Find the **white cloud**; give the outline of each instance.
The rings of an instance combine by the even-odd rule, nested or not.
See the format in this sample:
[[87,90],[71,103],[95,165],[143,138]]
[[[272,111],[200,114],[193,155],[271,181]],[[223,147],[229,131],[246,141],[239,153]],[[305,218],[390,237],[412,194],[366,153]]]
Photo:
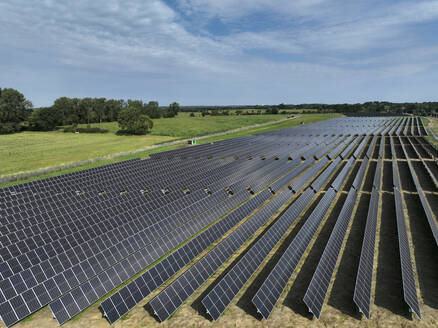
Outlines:
[[[139,74],[152,85],[158,79],[164,89],[171,84],[177,91],[178,85],[186,84],[203,91],[213,84],[216,90],[223,89],[234,95],[232,88],[250,93],[275,92],[265,85],[269,84],[281,91],[292,92],[294,86],[299,89],[316,85],[331,85],[335,81],[345,86],[361,82],[414,75],[436,66],[437,44],[423,44],[418,35],[412,28],[417,24],[438,20],[438,1],[400,2],[369,0],[365,1],[291,0],[180,0],[174,9],[160,0],[63,0],[1,0],[0,5],[0,49],[0,63],[3,67],[0,84],[17,77],[10,72],[19,71],[21,75],[43,66],[56,66],[56,72],[100,72],[114,75]],[[230,28],[225,35],[212,32],[207,26],[218,19]],[[260,21],[250,26],[246,24],[255,14]],[[11,57],[15,52],[17,59]]]

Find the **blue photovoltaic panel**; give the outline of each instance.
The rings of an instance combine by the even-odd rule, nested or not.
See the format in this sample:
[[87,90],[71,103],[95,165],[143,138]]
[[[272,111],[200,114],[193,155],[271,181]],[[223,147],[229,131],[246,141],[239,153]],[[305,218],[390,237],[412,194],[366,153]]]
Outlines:
[[328,209],[336,196],[336,192],[332,189],[329,189],[319,203],[293,240],[286,250],[252,300],[252,302],[265,319],[268,319],[273,309],[291,276],[321,223],[326,214]]
[[313,314],[319,319],[329,286],[343,242],[350,221],[357,197],[357,193],[355,189],[351,188],[328,241],[308,288],[304,297],[303,300]]
[[312,190],[307,189],[280,217],[251,248],[215,287],[204,298],[202,302],[208,314],[216,321],[239,291],[272,249],[288,229],[305,209],[315,195]]
[[[146,272],[123,288],[125,291],[119,291],[101,303],[102,310],[111,324],[116,321],[135,305],[163,283],[184,266],[191,261],[216,240],[222,236],[230,229],[237,224],[251,212],[269,198],[271,194],[266,190],[224,218],[164,259],[151,269]],[[130,295],[130,298],[123,297],[123,293]],[[283,194],[287,196],[287,191]]]
[[176,311],[181,304],[198,288],[236,251],[262,226],[283,206],[292,195],[287,189],[282,193],[289,197],[277,197],[262,208],[213,249],[186,271],[156,297],[151,300],[150,304],[160,321],[166,320],[172,313]]
[[403,286],[404,298],[406,302],[415,314],[421,319],[421,315],[416,288],[413,266],[412,265],[409,242],[406,227],[406,220],[403,209],[402,196],[400,190],[399,173],[396,160],[393,160],[392,165],[393,169],[394,191],[398,237]]
[[379,190],[373,189],[371,194],[371,198],[369,208],[362,247],[359,265],[353,299],[359,309],[368,319],[370,318],[371,296],[371,291],[373,274],[374,260],[375,245],[377,222],[377,218],[379,198]]

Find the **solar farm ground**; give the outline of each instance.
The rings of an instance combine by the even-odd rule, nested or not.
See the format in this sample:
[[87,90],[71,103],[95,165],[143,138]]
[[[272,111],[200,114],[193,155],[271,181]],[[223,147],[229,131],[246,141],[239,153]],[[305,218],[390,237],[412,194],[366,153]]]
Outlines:
[[[166,321],[159,323],[155,316],[149,302],[163,291],[174,279],[162,285],[112,326],[117,327],[377,327],[436,327],[438,323],[438,257],[437,246],[419,194],[420,187],[433,214],[438,212],[438,189],[435,181],[438,177],[438,165],[429,153],[438,155],[421,137],[389,136],[364,139],[359,135],[350,150],[345,153],[341,162],[317,191],[315,196],[283,236],[216,322],[212,322],[201,303],[209,293],[278,220],[290,204],[294,204],[301,192],[297,193],[246,242],[193,294],[187,298],[182,306]],[[308,222],[312,213],[353,154],[362,145],[363,149],[359,152],[340,189],[300,261],[268,320],[262,320],[251,301],[289,245],[300,233],[300,229]],[[316,320],[302,301],[341,211],[362,164],[366,159],[367,150],[370,156],[344,240],[320,319]],[[377,189],[380,197],[378,208],[371,309],[371,317],[368,321],[358,310],[353,301],[357,271],[372,192],[375,188],[373,182],[374,176],[379,176],[380,185]],[[400,177],[400,188],[411,255],[422,318],[421,322],[410,310],[404,300],[397,220],[394,185]],[[99,308],[100,301],[66,323],[63,327],[109,327]],[[19,323],[16,327],[58,327],[56,320],[52,319],[50,310],[46,307]],[[192,261],[196,262],[239,227],[240,223]],[[324,166],[302,188],[309,186],[329,166]],[[287,184],[292,184],[300,179],[300,175]],[[377,171],[379,161],[381,165],[380,175]],[[275,194],[288,189],[284,187]],[[418,178],[419,186],[413,181]]]

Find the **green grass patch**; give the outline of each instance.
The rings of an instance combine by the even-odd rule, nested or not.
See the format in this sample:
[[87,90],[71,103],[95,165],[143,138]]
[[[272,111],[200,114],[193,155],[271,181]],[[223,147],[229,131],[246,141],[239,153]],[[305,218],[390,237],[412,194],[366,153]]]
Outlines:
[[39,169],[103,156],[136,149],[173,140],[176,137],[145,135],[147,136],[125,136],[121,137],[111,134],[82,134],[51,132],[23,132],[14,134],[0,136],[0,176]]
[[[279,120],[291,116],[282,114],[274,115],[240,115],[218,116],[212,116],[208,115],[203,118],[199,113],[195,113],[196,117],[190,117],[190,113],[181,112],[175,118],[167,118],[153,119],[154,126],[150,134],[158,136],[169,136],[181,138],[187,138],[201,136],[248,126]],[[118,122],[106,122],[102,123],[89,124],[91,128],[99,128],[107,130],[112,133],[116,133],[119,129]],[[78,128],[86,128],[88,124],[79,124]]]
[[[427,118],[429,119],[423,118],[422,119],[423,124],[426,128],[427,131],[427,127],[428,128],[432,129],[435,133],[437,136],[438,134],[438,119],[430,117]],[[425,139],[430,143],[436,148],[438,149],[438,141],[432,136],[425,136]]]

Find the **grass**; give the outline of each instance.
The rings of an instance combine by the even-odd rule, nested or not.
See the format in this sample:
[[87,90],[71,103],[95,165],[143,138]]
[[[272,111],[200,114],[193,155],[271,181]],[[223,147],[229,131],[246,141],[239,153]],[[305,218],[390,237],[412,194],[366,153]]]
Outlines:
[[[430,128],[434,131],[437,136],[438,134],[438,119],[436,118],[428,117],[429,120],[425,119],[427,118],[422,118],[423,123],[425,127],[429,127]],[[438,141],[432,136],[428,136],[424,138],[427,140],[433,145],[437,148],[438,146]]]
[[[153,119],[154,125],[150,135],[165,136],[169,136],[183,138],[195,137],[234,129],[242,127],[254,125],[279,120],[288,117],[289,115],[280,114],[276,115],[241,115],[219,116],[209,116],[202,117],[199,113],[195,113],[196,117],[190,117],[190,113],[179,113],[177,117],[169,118]],[[106,123],[100,123],[90,124],[90,126],[105,129],[113,133],[117,132],[119,129],[117,122],[108,122]],[[82,124],[78,127],[86,127],[88,124]]]
[[[20,171],[36,169],[72,161],[87,159],[113,153],[141,148],[150,145],[151,138],[167,138],[165,139],[156,139],[155,143],[172,140],[172,137],[154,136],[117,136],[110,134],[76,134],[53,132],[27,132],[12,135],[0,136],[0,140],[10,139],[10,144],[6,141],[0,144],[6,146],[0,146],[0,175],[16,173]],[[303,122],[307,124],[342,116],[338,114],[306,114],[296,119],[270,125],[232,133],[226,135],[199,140],[198,144],[207,143],[247,135],[295,126]],[[92,163],[69,169],[57,171],[28,179],[0,184],[0,188],[87,169],[135,158],[146,158],[151,154],[188,146],[182,143],[181,145],[162,147],[138,153]],[[107,148],[110,152],[103,153],[103,147]],[[113,151],[110,147],[118,149]],[[6,171],[10,173],[2,173]]]
[[133,150],[148,146],[173,140],[176,137],[160,136],[124,136],[122,137],[111,134],[81,134],[50,132],[24,132],[8,135],[0,136],[0,176],[33,170],[78,161],[94,158],[125,151]]

